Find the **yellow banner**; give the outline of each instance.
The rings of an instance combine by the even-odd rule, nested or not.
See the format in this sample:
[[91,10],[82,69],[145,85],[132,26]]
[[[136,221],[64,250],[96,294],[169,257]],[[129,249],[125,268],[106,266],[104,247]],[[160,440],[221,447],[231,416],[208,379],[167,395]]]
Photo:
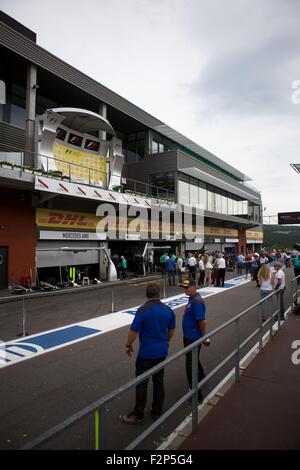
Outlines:
[[81,213],[66,211],[57,210],[41,209],[36,209],[36,223],[37,227],[60,228],[64,228],[83,230],[96,230],[96,226],[100,219],[94,215],[86,213]]
[[246,231],[246,237],[250,239],[261,239],[262,241],[263,237],[263,232],[249,231],[250,230]]
[[77,150],[60,143],[56,141],[53,150],[53,155],[56,160],[54,160],[58,171],[60,171],[67,176],[78,179],[78,181],[95,185],[107,186],[107,164],[108,158],[105,156],[97,155],[87,151]]
[[234,229],[230,229],[219,227],[205,227],[204,230],[205,235],[214,236],[219,236],[232,237],[237,238],[238,236],[238,230]]

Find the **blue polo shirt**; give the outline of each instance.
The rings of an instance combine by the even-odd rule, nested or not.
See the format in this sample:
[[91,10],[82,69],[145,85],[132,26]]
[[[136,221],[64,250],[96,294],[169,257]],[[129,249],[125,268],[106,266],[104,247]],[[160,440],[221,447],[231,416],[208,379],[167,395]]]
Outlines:
[[148,301],[137,310],[136,314],[131,326],[131,330],[139,333],[140,346],[138,356],[144,359],[156,359],[166,357],[168,353],[168,329],[174,329],[176,325],[175,315],[171,308],[164,304],[160,300],[154,299]]
[[188,339],[196,341],[202,337],[202,334],[198,322],[200,320],[205,320],[205,316],[206,308],[205,304],[200,294],[198,293],[191,297],[190,298],[185,310],[182,321],[183,336]]

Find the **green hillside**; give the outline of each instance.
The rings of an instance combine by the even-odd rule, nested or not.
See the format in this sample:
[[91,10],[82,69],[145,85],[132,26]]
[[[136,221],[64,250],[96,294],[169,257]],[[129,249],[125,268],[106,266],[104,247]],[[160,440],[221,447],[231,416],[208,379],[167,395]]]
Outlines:
[[286,249],[293,249],[295,243],[300,243],[300,225],[296,226],[292,225],[288,226],[278,225],[264,225],[263,228],[264,235],[263,242],[265,248],[271,249],[275,248]]

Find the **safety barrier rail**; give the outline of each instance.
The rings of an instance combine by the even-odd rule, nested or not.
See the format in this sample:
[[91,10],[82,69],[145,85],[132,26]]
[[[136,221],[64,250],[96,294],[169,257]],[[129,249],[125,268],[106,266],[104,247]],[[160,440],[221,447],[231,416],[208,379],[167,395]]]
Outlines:
[[[32,330],[30,322],[30,315],[26,306],[28,301],[41,299],[48,297],[67,295],[92,291],[101,289],[110,290],[107,301],[109,313],[113,313],[116,312],[116,302],[121,300],[116,295],[116,290],[119,291],[121,286],[125,286],[123,281],[116,281],[109,283],[105,283],[68,288],[64,288],[45,292],[30,292],[22,294],[12,294],[9,296],[0,297],[0,306],[6,304],[17,303],[21,303],[20,312],[13,312],[21,316],[17,324],[21,324],[20,331],[16,332],[17,336],[24,337],[28,336]],[[153,281],[161,283],[162,293],[162,298],[166,298],[166,285],[167,279],[166,277],[159,279],[156,277],[152,279]],[[139,282],[137,279],[128,279],[127,284],[131,284]],[[140,282],[144,283],[146,278],[150,282],[152,278],[143,277],[139,278]],[[12,323],[12,316],[10,313],[10,323]],[[52,328],[56,327],[58,325],[52,325]],[[10,330],[12,330],[13,328],[12,324]]]
[[[192,431],[196,432],[198,421],[198,391],[227,364],[234,359],[235,382],[237,383],[240,379],[240,357],[241,351],[258,333],[259,337],[258,345],[260,353],[263,348],[263,326],[269,326],[269,338],[272,339],[273,335],[273,323],[275,318],[279,329],[282,323],[280,307],[273,311],[273,308],[267,310],[267,303],[273,298],[279,297],[278,290],[270,294],[263,299],[243,311],[230,320],[221,325],[197,341],[168,358],[150,370],[132,380],[100,399],[96,401],[26,444],[21,448],[25,450],[36,448],[91,413],[95,413],[95,450],[101,449],[101,437],[105,433],[100,431],[101,422],[101,418],[107,404],[124,393],[152,376],[159,371],[188,353],[192,351],[192,389],[183,396],[160,417],[127,446],[124,450],[131,450],[135,448],[142,442],[157,428],[182,405],[192,397]],[[198,383],[197,381],[198,373],[198,347],[207,339],[213,337],[227,328],[234,325],[235,349],[229,354],[211,371],[207,374],[205,378]],[[241,337],[240,325],[241,319],[251,312],[258,307],[258,327],[242,342]],[[292,295],[289,307],[285,312],[286,316],[288,311],[298,299],[300,295],[300,276],[291,280]],[[268,310],[268,319],[263,322],[263,314]]]

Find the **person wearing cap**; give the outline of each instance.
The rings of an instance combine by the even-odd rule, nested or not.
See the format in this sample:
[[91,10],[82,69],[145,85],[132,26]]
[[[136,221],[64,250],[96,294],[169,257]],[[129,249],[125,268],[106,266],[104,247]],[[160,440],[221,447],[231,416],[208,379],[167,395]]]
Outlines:
[[[202,337],[206,334],[206,324],[205,317],[206,307],[204,301],[198,292],[196,286],[196,282],[193,280],[185,280],[180,286],[185,289],[185,294],[189,296],[189,301],[185,309],[182,322],[183,336],[183,341],[184,347],[188,346]],[[186,354],[186,374],[189,388],[192,389],[192,350]],[[200,382],[205,376],[202,365],[200,361],[200,354],[201,344],[198,348],[198,382]],[[201,390],[198,391],[198,401],[201,402],[203,401]],[[207,340],[202,344],[209,345],[209,340]]]

